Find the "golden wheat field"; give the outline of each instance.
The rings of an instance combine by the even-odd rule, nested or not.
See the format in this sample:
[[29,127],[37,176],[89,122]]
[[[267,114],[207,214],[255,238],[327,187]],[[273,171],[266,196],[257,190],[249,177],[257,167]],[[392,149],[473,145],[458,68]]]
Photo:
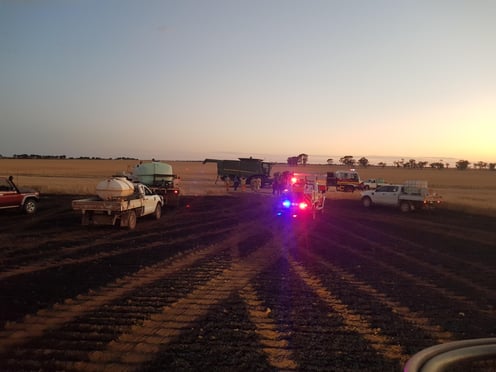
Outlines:
[[[0,176],[14,176],[16,183],[21,186],[35,188],[43,194],[63,194],[86,195],[94,194],[96,184],[104,178],[130,171],[139,162],[135,160],[89,160],[69,159],[63,160],[13,159],[0,159]],[[383,168],[371,166],[366,168],[356,168],[362,180],[370,178],[381,178],[392,183],[402,183],[406,180],[427,180],[430,188],[442,196],[444,201],[444,207],[466,211],[483,213],[496,217],[496,172],[487,170],[466,170],[448,169],[438,170],[429,168],[421,170],[390,167]],[[181,186],[183,195],[203,195],[222,194],[226,192],[223,182],[215,183],[217,170],[215,162],[204,164],[200,161],[165,161],[173,166],[173,170],[181,179]],[[290,167],[285,164],[276,164],[273,168],[273,172],[289,171],[320,174],[324,181],[326,172],[345,168],[337,165],[311,165]],[[359,193],[341,193],[329,189],[328,198],[360,198]]]

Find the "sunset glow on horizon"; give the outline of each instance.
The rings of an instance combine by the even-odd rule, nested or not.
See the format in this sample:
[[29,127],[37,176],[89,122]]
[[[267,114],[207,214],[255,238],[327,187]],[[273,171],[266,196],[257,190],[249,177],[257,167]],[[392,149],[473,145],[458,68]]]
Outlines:
[[0,61],[0,118],[1,124],[0,155],[26,154],[114,157],[127,156],[145,159],[200,160],[205,158],[259,156],[271,161],[282,161],[290,156],[307,153],[311,162],[335,156],[460,159],[472,161],[496,162],[496,75],[493,70],[496,59],[496,1],[362,1],[351,2],[325,1],[218,1],[214,2],[182,1],[72,1],[49,0],[41,2],[0,2]]

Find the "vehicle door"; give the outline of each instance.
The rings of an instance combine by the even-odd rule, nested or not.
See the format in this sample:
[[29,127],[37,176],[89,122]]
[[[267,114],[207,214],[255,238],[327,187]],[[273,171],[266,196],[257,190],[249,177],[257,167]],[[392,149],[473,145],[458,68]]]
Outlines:
[[0,178],[0,208],[2,208],[21,205],[23,196],[19,194],[13,185],[6,179]]
[[143,200],[144,214],[150,214],[154,212],[157,204],[159,200],[159,196],[157,195],[147,187],[143,185],[144,198]]
[[396,205],[398,201],[399,191],[400,193],[400,187],[395,185],[386,185],[378,187],[374,193],[374,202],[378,204],[385,205]]

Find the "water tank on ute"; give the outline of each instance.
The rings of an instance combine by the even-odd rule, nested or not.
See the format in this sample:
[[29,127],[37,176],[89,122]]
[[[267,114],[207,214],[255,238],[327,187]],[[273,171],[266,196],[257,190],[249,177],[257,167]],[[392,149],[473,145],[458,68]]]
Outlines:
[[96,192],[99,198],[106,200],[110,200],[115,199],[124,198],[133,194],[134,192],[134,184],[130,181],[124,177],[112,177],[114,178],[109,178],[98,183],[96,187]]

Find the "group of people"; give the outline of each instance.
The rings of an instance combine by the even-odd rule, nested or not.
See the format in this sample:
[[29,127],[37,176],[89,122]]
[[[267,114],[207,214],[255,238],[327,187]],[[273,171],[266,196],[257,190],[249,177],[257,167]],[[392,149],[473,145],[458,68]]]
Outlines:
[[284,190],[288,188],[288,186],[290,183],[291,173],[287,171],[284,172],[280,173],[278,173],[278,172],[274,174],[273,182],[272,183],[272,187],[273,195],[280,195]]
[[[224,182],[226,187],[226,191],[229,191],[231,185],[236,192],[238,188],[241,188],[241,191],[246,191],[247,181],[246,177],[242,176],[241,177],[235,176],[231,179],[229,176],[224,176]],[[250,185],[249,185],[252,190],[257,192],[261,189],[262,185],[262,179],[259,177],[251,178]]]

